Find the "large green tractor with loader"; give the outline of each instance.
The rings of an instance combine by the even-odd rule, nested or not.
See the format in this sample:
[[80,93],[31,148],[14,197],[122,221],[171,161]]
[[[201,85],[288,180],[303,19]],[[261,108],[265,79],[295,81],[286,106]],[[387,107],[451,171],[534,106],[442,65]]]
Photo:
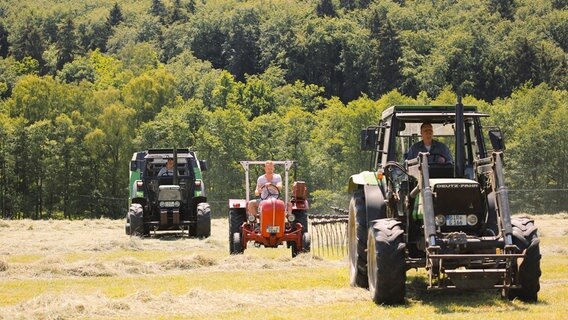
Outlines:
[[[499,290],[505,298],[536,302],[539,289],[540,263],[541,259],[537,229],[530,218],[512,218],[509,207],[508,192],[505,185],[503,152],[506,148],[500,128],[482,126],[482,118],[489,117],[472,106],[464,106],[459,101],[456,106],[394,106],[385,110],[378,125],[364,129],[361,134],[361,149],[371,151],[371,170],[350,176],[348,189],[351,195],[348,226],[348,246],[350,281],[352,286],[369,288],[373,301],[379,304],[404,304],[406,292],[406,271],[412,268],[426,268],[428,290],[447,290],[492,289]],[[435,139],[446,144],[452,152],[452,162],[433,152],[420,152],[416,158],[405,159],[408,148],[420,139],[422,123],[431,123]]]

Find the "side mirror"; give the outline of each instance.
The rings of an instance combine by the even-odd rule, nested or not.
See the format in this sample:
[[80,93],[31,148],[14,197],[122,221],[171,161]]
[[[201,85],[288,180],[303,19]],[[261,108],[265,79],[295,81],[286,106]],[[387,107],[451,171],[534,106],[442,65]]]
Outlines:
[[375,149],[377,141],[378,129],[377,127],[368,127],[368,128],[361,130],[361,150],[366,151],[371,151]]
[[504,151],[505,149],[505,145],[503,133],[501,132],[500,128],[493,128],[488,131],[489,138],[491,142],[493,150],[498,151]]
[[130,171],[136,171],[138,169],[137,162],[136,160],[132,160],[130,163]]
[[206,160],[199,160],[199,164],[202,171],[206,171],[208,170],[208,166]]

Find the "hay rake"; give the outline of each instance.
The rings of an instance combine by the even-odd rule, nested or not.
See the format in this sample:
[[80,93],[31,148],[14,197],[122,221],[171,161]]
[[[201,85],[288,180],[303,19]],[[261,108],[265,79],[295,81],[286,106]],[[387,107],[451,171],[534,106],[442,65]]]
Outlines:
[[315,244],[312,247],[316,254],[322,256],[346,256],[348,212],[348,210],[342,208],[332,207],[336,214],[326,214],[310,215],[311,226]]

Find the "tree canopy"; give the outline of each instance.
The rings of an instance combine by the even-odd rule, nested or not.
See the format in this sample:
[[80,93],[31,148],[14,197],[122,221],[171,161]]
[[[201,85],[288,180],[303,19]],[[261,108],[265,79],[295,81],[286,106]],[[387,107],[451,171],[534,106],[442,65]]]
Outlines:
[[[568,123],[568,16],[562,1],[545,0],[489,1],[377,0],[373,1],[273,0],[260,2],[229,0],[119,0],[52,1],[6,0],[0,6],[0,211],[27,218],[121,216],[126,208],[129,159],[134,151],[157,147],[190,147],[211,164],[205,176],[209,197],[218,214],[223,214],[228,197],[243,197],[243,175],[238,160],[297,159],[296,178],[307,182],[317,210],[325,210],[326,204],[345,202],[347,177],[368,168],[368,154],[359,151],[359,129],[376,123],[382,111],[392,104],[453,104],[458,94],[492,115],[491,124],[501,125],[507,140],[507,182],[514,189],[568,190],[568,174],[563,163],[568,157],[566,138]],[[566,203],[548,194],[538,196],[526,210],[565,210]]]

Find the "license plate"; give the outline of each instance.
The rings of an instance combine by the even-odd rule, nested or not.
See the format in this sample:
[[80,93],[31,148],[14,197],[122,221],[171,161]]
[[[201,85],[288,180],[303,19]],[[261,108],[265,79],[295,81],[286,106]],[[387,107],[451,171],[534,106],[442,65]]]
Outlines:
[[280,229],[280,226],[267,226],[266,231],[269,233],[278,233]]
[[447,216],[446,217],[446,225],[449,226],[467,226],[466,215],[449,215]]

